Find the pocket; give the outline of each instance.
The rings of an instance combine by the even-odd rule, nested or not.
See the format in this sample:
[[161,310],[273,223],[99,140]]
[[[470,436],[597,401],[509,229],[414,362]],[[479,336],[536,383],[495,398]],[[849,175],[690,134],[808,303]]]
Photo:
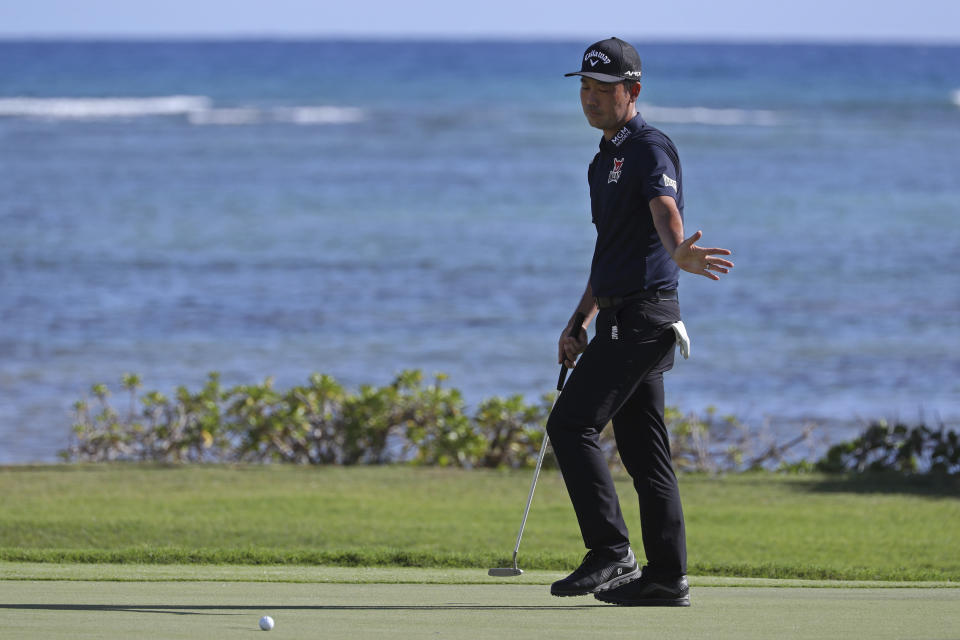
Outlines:
[[669,326],[680,319],[679,306],[676,301],[643,300],[632,303],[620,308],[616,315],[616,321],[618,325],[618,332],[624,341],[635,343],[655,340],[666,331],[671,330]]
[[681,318],[678,300],[652,300],[643,302],[646,306],[645,315],[650,323],[663,327],[667,327],[682,319]]

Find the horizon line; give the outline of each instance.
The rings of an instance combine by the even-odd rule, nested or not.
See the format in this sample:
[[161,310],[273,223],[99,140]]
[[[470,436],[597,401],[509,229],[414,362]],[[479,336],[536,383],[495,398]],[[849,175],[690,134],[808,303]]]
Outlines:
[[[579,43],[593,36],[580,36],[573,34],[530,35],[501,33],[467,34],[398,33],[390,34],[262,32],[212,33],[143,33],[139,34],[112,32],[97,33],[46,33],[0,34],[0,42],[127,42],[305,42],[328,41],[338,42],[509,43]],[[960,46],[960,36],[953,39],[942,37],[867,36],[851,35],[847,36],[777,35],[766,36],[748,35],[705,35],[643,36],[626,34],[624,38],[655,44],[780,45],[831,45],[900,46],[934,46],[953,47]]]

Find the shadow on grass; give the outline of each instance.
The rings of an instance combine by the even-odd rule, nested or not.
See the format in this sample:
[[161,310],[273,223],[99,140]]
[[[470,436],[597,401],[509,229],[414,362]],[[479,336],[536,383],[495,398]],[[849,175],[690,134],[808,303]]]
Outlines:
[[117,612],[146,613],[163,613],[177,615],[233,615],[228,611],[255,611],[259,612],[294,611],[452,611],[456,610],[479,611],[561,611],[565,610],[572,611],[612,606],[607,604],[553,605],[532,606],[528,605],[486,605],[466,603],[448,603],[435,605],[301,605],[295,606],[281,605],[135,605],[87,604],[0,604],[0,610],[66,611]]
[[921,476],[909,476],[895,473],[871,472],[858,474],[841,474],[822,476],[816,481],[805,480],[789,483],[797,491],[806,491],[820,493],[894,494],[904,494],[933,497],[946,497],[960,499],[960,477],[952,477],[925,475]]

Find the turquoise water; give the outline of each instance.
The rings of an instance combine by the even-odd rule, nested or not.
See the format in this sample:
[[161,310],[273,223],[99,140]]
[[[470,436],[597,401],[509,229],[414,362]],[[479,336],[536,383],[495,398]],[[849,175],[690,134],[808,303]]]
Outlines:
[[[555,384],[555,341],[587,279],[593,241],[584,173],[600,136],[580,114],[576,81],[561,75],[576,68],[584,43],[430,42],[0,42],[0,463],[51,459],[66,442],[72,405],[95,382],[116,382],[126,370],[141,373],[148,389],[200,384],[211,369],[221,371],[227,384],[274,378],[279,386],[303,382],[311,371],[330,373],[349,386],[387,382],[403,367],[447,373],[472,403],[489,395],[519,393],[535,399]],[[687,229],[704,229],[704,244],[733,248],[736,270],[719,284],[684,273],[680,303],[693,341],[693,356],[668,375],[668,403],[693,412],[712,406],[784,435],[813,419],[834,439],[851,435],[865,418],[960,420],[960,47],[638,44],[646,71],[640,111],[675,140],[684,165]]]

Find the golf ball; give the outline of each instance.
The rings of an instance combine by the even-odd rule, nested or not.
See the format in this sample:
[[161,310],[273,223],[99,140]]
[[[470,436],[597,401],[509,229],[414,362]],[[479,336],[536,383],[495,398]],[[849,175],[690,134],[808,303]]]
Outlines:
[[274,629],[274,620],[269,616],[263,616],[259,621],[259,625],[262,630],[267,631]]

